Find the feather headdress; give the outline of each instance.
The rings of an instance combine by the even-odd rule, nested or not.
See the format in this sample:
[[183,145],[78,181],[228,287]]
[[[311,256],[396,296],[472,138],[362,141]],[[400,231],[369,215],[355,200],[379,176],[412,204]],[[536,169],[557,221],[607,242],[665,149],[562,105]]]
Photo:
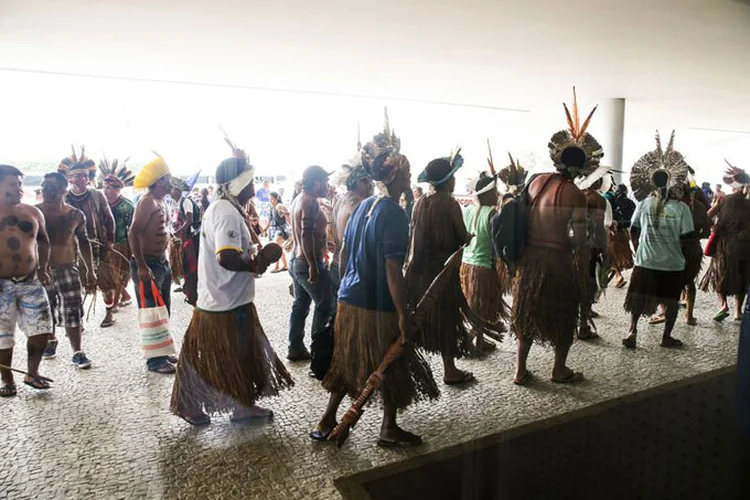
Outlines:
[[500,170],[498,176],[501,181],[505,184],[508,191],[515,190],[521,191],[524,188],[528,172],[523,168],[518,160],[513,158],[510,152],[508,154],[510,162],[507,166]]
[[85,155],[85,147],[83,144],[80,148],[80,153],[77,153],[74,145],[71,145],[71,155],[62,159],[58,166],[58,172],[65,174],[66,176],[70,175],[72,170],[78,171],[82,170],[86,170],[90,179],[92,180],[96,177],[97,171],[97,167],[95,162]]
[[750,177],[745,170],[737,167],[731,164],[725,159],[725,163],[730,167],[725,171],[725,176],[722,177],[723,182],[733,188],[738,188],[750,184]]
[[635,163],[631,171],[630,182],[633,195],[639,202],[647,197],[658,188],[653,179],[653,174],[659,170],[664,170],[669,174],[670,186],[687,186],[688,180],[689,167],[682,154],[674,149],[675,132],[673,131],[666,149],[663,149],[659,132],[655,135],[656,149],[645,154]]
[[563,150],[570,146],[578,146],[586,153],[586,161],[579,175],[589,175],[597,169],[604,154],[601,144],[587,131],[591,120],[598,106],[594,107],[582,124],[580,118],[575,87],[573,87],[573,96],[572,114],[566,103],[563,104],[569,129],[559,131],[553,135],[549,142],[550,157],[557,169],[563,169],[561,158]]
[[611,177],[612,169],[608,166],[604,166],[600,165],[595,171],[588,175],[580,177],[575,180],[575,184],[579,189],[584,190],[588,189],[596,183],[597,181]]
[[119,188],[132,186],[135,176],[127,166],[127,158],[121,164],[116,158],[109,162],[105,156],[99,163],[99,170],[98,189],[103,188],[105,184],[112,184]]
[[365,179],[372,180],[372,178],[362,163],[362,146],[359,134],[359,121],[357,128],[358,133],[357,148],[357,153],[346,163],[341,166],[339,170],[330,177],[329,181],[332,185],[350,190],[354,188],[357,182]]
[[363,166],[374,180],[387,184],[392,180],[398,170],[410,166],[405,156],[400,155],[400,139],[396,136],[395,131],[391,129],[387,108],[387,106],[384,111],[384,127],[383,131],[373,137],[373,139],[362,147],[361,154],[361,161]]

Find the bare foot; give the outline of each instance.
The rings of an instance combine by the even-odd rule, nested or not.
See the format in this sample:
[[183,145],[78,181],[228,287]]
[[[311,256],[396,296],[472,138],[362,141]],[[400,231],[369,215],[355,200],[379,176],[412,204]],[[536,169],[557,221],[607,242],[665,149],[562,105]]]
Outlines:
[[555,383],[574,383],[583,381],[584,379],[583,373],[574,371],[566,366],[563,370],[559,371],[553,371],[551,378],[551,381]]
[[229,420],[233,422],[237,422],[253,420],[268,420],[273,418],[273,411],[254,405],[252,407],[246,408],[236,408]]

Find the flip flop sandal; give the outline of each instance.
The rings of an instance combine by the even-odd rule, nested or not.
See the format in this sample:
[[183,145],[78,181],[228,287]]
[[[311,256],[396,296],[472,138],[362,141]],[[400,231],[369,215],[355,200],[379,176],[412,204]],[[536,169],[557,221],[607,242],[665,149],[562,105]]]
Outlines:
[[683,344],[680,340],[673,338],[670,337],[668,341],[665,342],[663,339],[659,346],[667,348],[679,347],[683,346]]
[[513,379],[513,384],[519,386],[524,386],[529,382],[532,377],[531,372],[527,369],[523,376],[519,379]]
[[13,397],[17,395],[17,388],[15,384],[4,384],[0,389],[0,398],[4,398]]
[[24,380],[23,383],[28,386],[36,390],[47,390],[51,387],[48,382],[35,378],[34,378],[30,381]]
[[107,322],[103,321],[100,325],[101,328],[107,328],[112,326],[115,324],[115,320],[113,318],[112,320]]
[[599,313],[595,311],[592,310],[590,314],[590,317],[593,319],[597,319],[601,317]]
[[324,430],[319,426],[317,426],[316,429],[309,433],[310,437],[313,441],[322,442],[327,441],[334,427],[328,430]]
[[625,338],[621,340],[624,347],[631,349],[635,349],[636,347],[636,340],[631,338]]
[[742,321],[742,317],[734,317],[734,321],[736,322],[740,322]]
[[649,320],[648,324],[653,325],[661,324],[665,323],[665,317],[661,316],[652,316]]
[[172,364],[174,365],[178,364],[179,360],[179,358],[178,357],[174,355],[169,355],[171,356],[167,356],[167,361]]
[[461,378],[456,380],[448,381],[444,380],[445,384],[450,386],[459,385],[465,384],[475,380],[475,378],[472,372],[464,372]]
[[577,383],[583,381],[584,379],[583,373],[574,371],[571,371],[568,376],[559,379],[551,378],[551,382],[559,384],[568,384]]
[[176,415],[188,423],[196,427],[209,425],[212,422],[209,416],[205,414],[196,414],[194,415],[188,414],[179,413]]
[[698,322],[696,318],[690,318],[686,320],[686,324],[689,326],[695,326],[699,323]]
[[728,310],[723,310],[719,312],[714,316],[713,320],[717,322],[723,322],[730,314]]
[[403,431],[401,437],[397,440],[382,438],[377,439],[377,445],[384,448],[407,448],[417,446],[423,443],[421,437],[406,431]]
[[132,300],[126,300],[128,301],[120,302],[119,307],[126,307],[132,304]]
[[620,289],[622,289],[627,283],[627,281],[623,279],[622,279],[615,284],[615,288]]
[[272,420],[274,415],[272,410],[265,414],[251,415],[247,415],[240,417],[235,417],[233,416],[229,418],[232,423],[239,423],[255,421],[261,421]]

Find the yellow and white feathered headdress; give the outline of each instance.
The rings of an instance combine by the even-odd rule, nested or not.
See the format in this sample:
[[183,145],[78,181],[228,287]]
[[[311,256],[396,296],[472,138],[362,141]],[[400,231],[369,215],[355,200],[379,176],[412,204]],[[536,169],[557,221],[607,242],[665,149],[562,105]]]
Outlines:
[[157,155],[158,156],[142,167],[136,175],[132,185],[136,189],[146,189],[153,185],[157,181],[163,177],[170,174],[169,166],[161,156]]

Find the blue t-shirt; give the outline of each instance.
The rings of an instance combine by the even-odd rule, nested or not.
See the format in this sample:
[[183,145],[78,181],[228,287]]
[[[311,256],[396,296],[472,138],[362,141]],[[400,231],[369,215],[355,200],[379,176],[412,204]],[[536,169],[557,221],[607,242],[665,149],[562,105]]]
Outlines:
[[407,253],[409,234],[408,217],[398,203],[389,198],[383,198],[369,215],[370,210],[378,197],[374,196],[359,204],[351,216],[346,227],[344,236],[346,265],[339,291],[338,300],[349,305],[379,311],[392,312],[396,310],[388,288],[386,269],[386,260],[396,260],[403,263]]

